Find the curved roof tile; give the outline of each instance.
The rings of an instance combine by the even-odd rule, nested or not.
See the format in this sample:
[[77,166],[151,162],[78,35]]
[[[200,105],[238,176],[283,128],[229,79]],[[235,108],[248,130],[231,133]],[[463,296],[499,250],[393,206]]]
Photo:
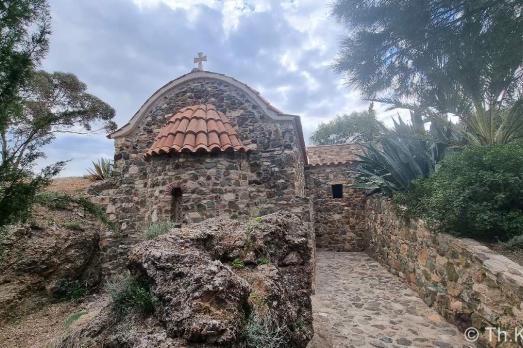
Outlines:
[[225,115],[217,110],[213,104],[203,104],[183,108],[173,115],[165,126],[160,131],[153,144],[145,154],[146,157],[168,153],[179,152],[195,152],[200,151],[205,152],[234,150],[232,151],[245,152],[249,151],[248,147],[243,146],[236,132]]

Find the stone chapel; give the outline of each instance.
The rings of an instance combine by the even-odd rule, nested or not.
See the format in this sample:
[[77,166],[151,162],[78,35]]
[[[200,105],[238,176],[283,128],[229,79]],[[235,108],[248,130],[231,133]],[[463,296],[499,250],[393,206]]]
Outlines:
[[125,125],[108,136],[115,141],[115,169],[119,174],[117,183],[103,191],[101,202],[106,205],[109,216],[116,222],[125,242],[119,245],[121,250],[141,239],[145,228],[151,223],[168,220],[181,224],[200,222],[208,218],[226,214],[234,218],[254,217],[282,210],[287,210],[310,222],[316,233],[317,246],[338,250],[358,250],[363,226],[359,226],[364,203],[362,195],[349,187],[351,172],[355,164],[357,148],[353,145],[318,146],[306,148],[299,116],[287,114],[274,107],[256,91],[238,80],[218,73],[196,69],[168,83],[155,92]]

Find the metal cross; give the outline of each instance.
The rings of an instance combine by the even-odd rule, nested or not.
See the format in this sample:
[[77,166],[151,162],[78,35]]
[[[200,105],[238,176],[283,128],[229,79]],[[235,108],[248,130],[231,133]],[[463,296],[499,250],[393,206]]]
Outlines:
[[203,62],[206,62],[208,57],[201,52],[199,52],[197,57],[194,58],[194,63],[196,64],[197,62],[198,66],[198,70],[203,70]]

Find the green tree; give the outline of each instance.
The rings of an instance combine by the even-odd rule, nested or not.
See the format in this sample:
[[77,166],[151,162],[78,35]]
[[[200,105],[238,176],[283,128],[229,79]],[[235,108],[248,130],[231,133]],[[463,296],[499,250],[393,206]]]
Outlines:
[[336,68],[347,77],[349,82],[359,87],[369,96],[377,96],[376,100],[422,112],[426,121],[451,114],[458,116],[465,125],[470,143],[489,144],[514,142],[523,137],[522,91],[523,35],[523,1],[516,0],[336,0],[333,10],[334,15],[350,29],[350,34],[342,43]]
[[312,142],[317,145],[342,144],[350,142],[368,142],[373,140],[382,133],[384,127],[382,123],[376,119],[375,112],[371,106],[368,111],[358,112],[354,112],[348,115],[347,114],[339,116],[329,122],[321,123],[311,137]]
[[100,123],[105,129],[114,129],[114,110],[104,102],[86,92],[86,85],[81,82],[72,74],[58,73],[48,73],[36,70],[47,51],[50,32],[50,18],[47,1],[43,0],[10,0],[0,2],[0,160],[0,227],[25,218],[37,192],[48,183],[50,179],[60,171],[65,163],[59,162],[44,168],[38,175],[32,172],[36,160],[44,156],[43,147],[54,139],[57,133],[64,132],[90,131],[93,124]]

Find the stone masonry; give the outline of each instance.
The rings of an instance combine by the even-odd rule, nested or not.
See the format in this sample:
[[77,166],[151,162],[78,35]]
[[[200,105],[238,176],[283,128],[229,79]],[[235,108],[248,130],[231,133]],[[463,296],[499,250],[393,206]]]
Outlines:
[[[355,154],[362,150],[357,146],[348,144],[346,145],[333,145],[309,147],[307,149],[309,164],[306,169],[306,189],[313,205],[313,216],[317,247],[321,249],[335,251],[363,251],[367,244],[364,210],[365,206],[365,196],[361,191],[350,187],[353,182],[354,170],[357,163]],[[333,198],[333,185],[341,185],[342,198]]]
[[[390,202],[384,199],[374,198],[368,200],[366,208],[369,239],[369,254],[396,274],[415,290],[427,304],[435,309],[444,317],[455,324],[463,331],[470,327],[474,327],[481,331],[480,345],[494,347],[523,347],[523,290],[523,267],[496,253],[477,242],[469,239],[461,239],[445,234],[437,234],[430,231],[420,222],[407,222],[397,216]],[[497,338],[498,331],[491,332],[489,327],[496,328],[508,332],[504,343],[505,336],[501,336],[501,342]],[[519,345],[513,342],[517,340]]]
[[[149,224],[160,221],[173,220],[178,223],[195,223],[215,216],[226,215],[234,217],[263,215],[285,209],[299,215],[308,222],[311,216],[309,201],[305,196],[305,184],[304,165],[306,161],[301,125],[298,117],[281,113],[246,85],[223,75],[196,70],[166,85],[152,96],[129,123],[111,135],[115,142],[115,170],[117,174],[108,190],[97,190],[95,200],[105,205],[110,218],[118,224],[119,236],[109,235],[100,242],[107,250],[112,262],[116,263],[125,258],[128,248],[143,239],[143,232]],[[185,152],[144,157],[159,131],[167,122],[170,116],[185,107],[200,104],[211,104],[228,119],[238,135],[242,144],[248,149],[248,153],[226,152]],[[178,196],[174,203],[173,191]]]

